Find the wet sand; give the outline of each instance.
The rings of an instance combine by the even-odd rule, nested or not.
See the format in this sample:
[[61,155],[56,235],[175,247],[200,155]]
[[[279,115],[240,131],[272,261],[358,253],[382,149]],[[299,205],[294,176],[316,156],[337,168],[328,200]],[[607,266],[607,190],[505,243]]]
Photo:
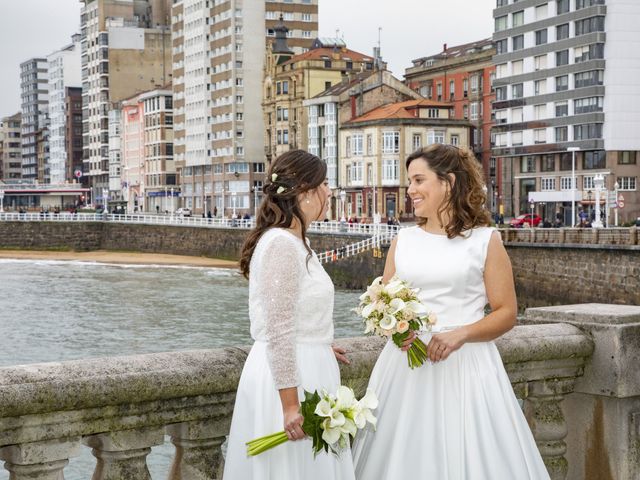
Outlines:
[[0,258],[35,260],[49,260],[78,261],[120,264],[161,265],[179,265],[218,268],[237,268],[239,262],[202,257],[197,257],[177,255],[105,251],[101,250],[86,252],[60,251],[4,250],[0,250]]

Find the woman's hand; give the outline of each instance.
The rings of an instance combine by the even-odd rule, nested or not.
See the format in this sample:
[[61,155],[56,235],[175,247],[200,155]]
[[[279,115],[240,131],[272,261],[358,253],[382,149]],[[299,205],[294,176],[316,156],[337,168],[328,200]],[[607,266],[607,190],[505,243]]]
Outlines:
[[447,359],[451,353],[459,349],[466,341],[466,334],[463,326],[462,327],[452,331],[432,335],[432,338],[427,347],[427,353],[429,358],[432,362],[436,362]]
[[346,350],[340,347],[332,345],[332,348],[337,361],[341,362],[345,364],[350,364],[350,360],[347,358],[346,354]]
[[306,435],[302,429],[302,425],[304,421],[303,417],[300,413],[298,407],[289,407],[283,412],[284,420],[284,429],[286,433],[289,440],[294,441],[303,439]]
[[412,343],[416,340],[417,336],[414,331],[410,331],[410,332],[407,338],[402,343],[400,348],[402,351],[406,351],[411,347]]

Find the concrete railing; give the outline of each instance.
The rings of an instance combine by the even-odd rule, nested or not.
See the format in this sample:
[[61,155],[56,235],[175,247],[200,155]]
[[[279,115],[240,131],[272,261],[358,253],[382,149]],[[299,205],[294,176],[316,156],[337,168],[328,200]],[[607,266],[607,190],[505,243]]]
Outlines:
[[[162,443],[166,433],[175,446],[175,456],[167,477],[174,480],[219,479],[223,460],[220,448],[229,430],[237,384],[249,348],[225,348],[212,350],[141,355],[0,368],[0,458],[11,473],[11,480],[60,480],[70,457],[76,456],[83,445],[92,449],[97,460],[93,480],[150,479],[146,458],[153,447]],[[516,394],[524,401],[524,408],[541,453],[553,479],[565,479],[568,471],[565,438],[568,428],[561,405],[564,398],[574,390],[574,386],[594,348],[590,337],[572,325],[551,324],[535,326],[519,326],[500,339],[497,343]],[[352,364],[341,367],[343,382],[362,394],[383,344],[378,338],[353,338],[335,342],[347,349]]]
[[504,229],[500,229],[503,240],[506,244],[521,244],[584,245],[611,245],[630,246],[639,245],[638,227],[628,227],[626,228],[606,228],[601,229],[593,228],[526,228],[518,229],[512,228]]

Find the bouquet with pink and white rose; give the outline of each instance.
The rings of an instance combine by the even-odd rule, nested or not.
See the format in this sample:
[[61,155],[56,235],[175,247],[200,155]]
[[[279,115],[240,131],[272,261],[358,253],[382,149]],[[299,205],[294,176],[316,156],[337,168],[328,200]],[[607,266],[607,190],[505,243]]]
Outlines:
[[[391,339],[399,348],[413,333],[429,331],[436,322],[436,315],[420,302],[418,297],[419,289],[410,287],[408,283],[394,275],[387,284],[383,284],[381,276],[375,279],[364,294],[360,296],[360,304],[355,310],[358,315],[362,317],[365,327],[365,333],[371,333]],[[411,369],[421,366],[427,358],[427,346],[417,337],[411,344],[407,351],[408,364]]]

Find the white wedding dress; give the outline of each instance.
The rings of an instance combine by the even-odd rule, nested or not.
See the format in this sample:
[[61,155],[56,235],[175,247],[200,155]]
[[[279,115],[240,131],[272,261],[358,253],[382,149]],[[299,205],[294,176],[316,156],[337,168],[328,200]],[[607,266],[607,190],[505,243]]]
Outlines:
[[249,293],[249,312],[253,345],[244,366],[238,388],[228,443],[223,480],[353,480],[354,476],[351,452],[347,449],[338,457],[321,451],[314,459],[311,440],[307,439],[283,444],[254,457],[247,457],[245,443],[250,440],[283,430],[283,415],[278,389],[297,386],[300,400],[304,399],[303,390],[312,391],[324,389],[334,394],[340,384],[340,372],[331,344],[333,340],[333,318],[334,288],[331,280],[320,264],[315,254],[307,261],[308,253],[301,239],[284,229],[272,228],[263,234],[256,247],[250,264]]
[[[359,432],[353,447],[356,478],[363,480],[429,479],[450,480],[541,480],[549,478],[531,432],[513,390],[494,342],[467,343],[445,360],[434,364],[428,361],[421,367],[411,370],[407,364],[406,354],[389,341],[382,351],[371,375],[369,387],[377,393],[380,403],[375,414],[378,418],[377,430],[368,429]],[[419,296],[422,302],[437,314],[438,321],[434,332],[472,323],[483,318],[487,301],[483,275],[488,246],[493,228],[476,228],[467,233],[466,238],[449,239],[445,236],[428,233],[418,227],[400,230],[395,253],[395,264],[398,277],[421,289]],[[427,345],[431,334],[425,334],[420,337]]]

